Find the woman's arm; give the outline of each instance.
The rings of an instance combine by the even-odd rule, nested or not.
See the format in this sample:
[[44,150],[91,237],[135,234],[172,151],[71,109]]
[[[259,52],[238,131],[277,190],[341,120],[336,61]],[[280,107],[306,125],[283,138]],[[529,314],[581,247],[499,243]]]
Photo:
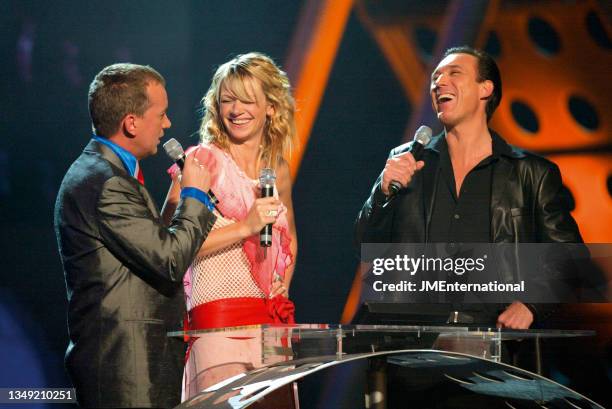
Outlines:
[[289,289],[296,263],[298,247],[296,227],[294,217],[294,211],[292,201],[292,185],[288,162],[283,159],[277,171],[277,187],[280,199],[287,208],[287,216],[289,231],[289,235],[291,239],[290,247],[293,258],[293,263],[289,266],[287,268],[284,279],[284,286]]
[[171,222],[174,213],[177,207],[180,200],[180,185],[177,178],[173,178],[162,208],[162,218],[164,225],[169,226]]
[[[198,252],[198,256],[205,256],[257,233],[267,224],[276,222],[276,216],[269,216],[268,213],[271,210],[279,211],[281,203],[278,199],[272,197],[256,199],[247,216],[246,219],[218,229],[212,230]],[[162,210],[162,219],[165,224],[169,225],[180,200],[180,185],[177,175],[173,180],[165,200]]]
[[267,224],[276,222],[276,216],[269,216],[268,213],[272,209],[278,212],[281,202],[277,199],[273,197],[256,199],[245,220],[239,221],[230,225],[211,231],[203,245],[199,251],[197,256],[204,256],[258,233]]

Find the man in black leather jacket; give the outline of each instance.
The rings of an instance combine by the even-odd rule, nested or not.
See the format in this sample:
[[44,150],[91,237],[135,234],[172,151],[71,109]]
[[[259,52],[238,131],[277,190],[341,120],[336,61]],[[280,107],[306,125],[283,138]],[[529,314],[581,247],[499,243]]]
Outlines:
[[[383,171],[358,216],[355,228],[356,243],[422,243],[446,241],[440,239],[453,235],[453,223],[462,220],[463,214],[451,212],[444,214],[442,210],[467,208],[466,214],[476,223],[457,227],[474,242],[508,243],[582,243],[579,230],[563,199],[561,177],[558,167],[548,160],[507,144],[501,137],[487,127],[488,122],[501,99],[501,79],[497,65],[487,53],[467,47],[448,49],[432,75],[430,88],[433,107],[445,131],[432,139],[425,149],[421,160],[416,161],[409,151],[411,142],[392,149]],[[547,307],[515,301],[506,307],[497,318],[497,326],[515,329],[528,329],[537,314],[543,313]],[[389,185],[393,181],[399,182],[404,188],[390,201]],[[444,163],[447,163],[448,189],[444,191]],[[470,201],[461,205],[461,199],[465,196]],[[473,189],[478,190],[478,195],[474,197]]]

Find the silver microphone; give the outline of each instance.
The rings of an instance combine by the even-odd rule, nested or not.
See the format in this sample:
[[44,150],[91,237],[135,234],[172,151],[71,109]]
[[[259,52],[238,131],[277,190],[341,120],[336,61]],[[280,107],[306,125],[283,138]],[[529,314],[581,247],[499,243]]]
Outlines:
[[[415,134],[414,140],[412,145],[409,151],[413,156],[416,161],[420,160],[425,147],[430,141],[432,137],[432,130],[427,126],[423,125],[418,128]],[[389,194],[390,198],[394,196],[403,188],[401,184],[398,181],[392,180],[389,185]]]
[[167,154],[171,159],[172,161],[176,163],[178,167],[182,170],[184,166],[185,162],[185,153],[180,143],[176,139],[172,138],[164,143],[163,147]]

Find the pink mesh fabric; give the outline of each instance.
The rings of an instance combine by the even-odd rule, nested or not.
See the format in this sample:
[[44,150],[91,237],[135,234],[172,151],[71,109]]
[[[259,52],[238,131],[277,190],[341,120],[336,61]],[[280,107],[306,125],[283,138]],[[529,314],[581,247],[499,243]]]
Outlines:
[[[239,297],[249,297],[264,298],[265,294],[261,291],[251,276],[249,263],[242,249],[242,242],[238,242],[205,256],[196,258],[190,270],[191,291],[187,301],[187,309],[189,310],[198,305],[219,299]],[[235,223],[232,221],[219,216],[213,228],[213,230]]]

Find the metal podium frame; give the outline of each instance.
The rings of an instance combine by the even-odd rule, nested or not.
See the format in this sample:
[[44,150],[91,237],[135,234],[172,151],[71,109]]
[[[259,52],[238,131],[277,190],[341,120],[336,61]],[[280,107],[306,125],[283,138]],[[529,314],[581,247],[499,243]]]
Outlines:
[[[197,336],[205,333],[209,336],[230,337],[247,329],[261,335],[263,367],[237,375],[204,390],[176,408],[206,409],[211,408],[245,408],[263,400],[268,395],[309,375],[336,366],[359,360],[382,363],[384,368],[388,364],[396,368],[430,368],[441,379],[470,393],[482,394],[504,400],[508,408],[513,408],[513,401],[530,400],[546,408],[603,408],[591,400],[561,385],[541,376],[500,362],[503,341],[513,340],[593,336],[595,331],[531,330],[511,330],[492,328],[453,326],[359,325],[313,324],[279,325],[266,324],[262,325],[168,333],[169,336]],[[385,408],[386,386],[369,386],[366,400],[371,408]],[[387,383],[384,371],[382,384]]]

